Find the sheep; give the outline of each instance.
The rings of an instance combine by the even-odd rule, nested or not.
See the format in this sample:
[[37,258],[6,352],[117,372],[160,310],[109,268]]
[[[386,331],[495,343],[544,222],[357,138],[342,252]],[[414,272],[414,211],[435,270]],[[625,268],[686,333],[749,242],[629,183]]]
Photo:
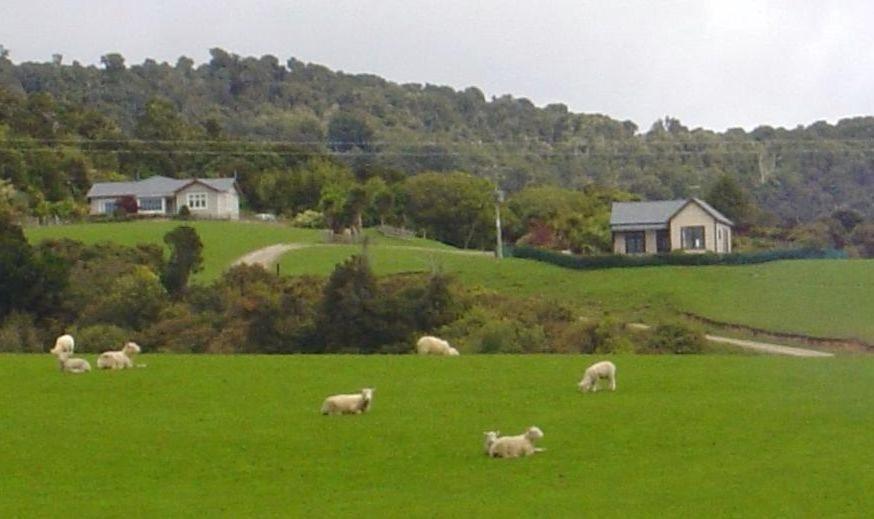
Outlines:
[[587,368],[582,379],[578,385],[580,391],[585,392],[589,391],[596,392],[598,388],[598,383],[600,379],[606,379],[610,382],[610,390],[615,391],[616,387],[616,367],[611,361],[602,361],[594,364]]
[[74,344],[75,346],[74,338],[68,334],[60,336],[56,339],[55,345],[51,351],[49,352],[55,355],[60,352],[65,352],[71,354],[74,352]]
[[75,358],[71,358],[71,353],[66,351],[55,351],[53,348],[52,353],[58,358],[60,371],[78,374],[88,372],[91,370],[91,366],[85,359]]
[[416,348],[418,353],[422,355],[435,355],[458,356],[459,352],[454,348],[445,340],[432,336],[423,336],[417,341]]
[[534,442],[544,437],[543,433],[537,426],[531,426],[523,434],[515,436],[507,436],[496,438],[489,448],[489,457],[512,458],[531,455],[537,452],[541,452],[545,449],[534,448]]
[[374,388],[363,388],[360,393],[354,394],[342,394],[330,396],[326,398],[321,408],[321,414],[325,415],[344,414],[360,414],[369,410],[372,404]]
[[97,360],[97,367],[100,369],[111,369],[115,370],[120,369],[131,368],[134,366],[133,361],[133,357],[141,351],[140,347],[134,342],[127,342],[121,350],[117,351],[108,351],[100,354]]
[[485,454],[489,454],[490,449],[493,443],[497,440],[500,435],[500,431],[484,431],[484,448]]

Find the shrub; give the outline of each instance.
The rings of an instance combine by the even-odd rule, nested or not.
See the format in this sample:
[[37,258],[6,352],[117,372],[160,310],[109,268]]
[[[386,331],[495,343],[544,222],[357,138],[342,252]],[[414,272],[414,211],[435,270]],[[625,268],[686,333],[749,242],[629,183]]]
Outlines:
[[533,247],[514,247],[510,253],[513,257],[540,261],[571,269],[594,269],[669,265],[686,266],[709,265],[733,265],[754,264],[780,260],[805,259],[843,259],[848,256],[845,252],[832,249],[804,248],[771,250],[755,252],[723,254],[706,253],[702,254],[689,254],[677,251],[671,253],[639,256],[617,255],[584,256],[563,254]]
[[44,351],[38,328],[36,327],[34,317],[30,314],[13,311],[6,318],[0,326],[0,352],[28,352],[35,353]]
[[697,330],[681,323],[665,323],[657,326],[653,331],[649,339],[645,344],[645,351],[655,353],[664,353],[687,354],[699,353],[703,350],[705,341],[704,334]]
[[187,220],[191,218],[191,211],[187,205],[182,205],[179,209],[175,217],[182,220]]
[[290,225],[294,227],[305,228],[321,229],[326,227],[326,221],[323,213],[309,209],[295,215],[290,222]]
[[123,328],[114,325],[106,324],[97,324],[92,326],[88,326],[81,329],[74,333],[76,340],[76,352],[85,352],[98,353],[109,350],[117,350],[132,338],[132,332]]

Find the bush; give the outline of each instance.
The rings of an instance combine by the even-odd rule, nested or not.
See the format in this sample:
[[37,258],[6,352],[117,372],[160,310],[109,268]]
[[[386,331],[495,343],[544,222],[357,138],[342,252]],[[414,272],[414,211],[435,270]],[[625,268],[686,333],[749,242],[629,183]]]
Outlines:
[[510,250],[510,255],[517,258],[531,259],[573,269],[596,269],[669,265],[686,266],[709,265],[735,265],[754,264],[780,260],[805,259],[845,259],[848,255],[843,251],[828,249],[806,248],[770,250],[755,252],[723,254],[706,253],[702,254],[691,254],[680,252],[640,256],[618,255],[583,256],[564,254],[552,251],[530,247],[515,247]]
[[35,324],[35,318],[30,314],[13,311],[6,318],[0,326],[0,352],[25,352],[36,353],[45,351],[41,341],[39,331]]
[[692,354],[699,353],[703,350],[705,341],[704,334],[697,330],[681,323],[667,323],[658,325],[653,331],[649,339],[645,344],[645,352],[658,353]]
[[295,215],[290,222],[290,225],[294,227],[305,228],[321,229],[326,227],[326,221],[324,215],[320,212],[309,209]]
[[179,209],[177,214],[176,214],[175,218],[183,220],[187,220],[191,218],[191,211],[187,205],[182,205]]
[[124,344],[132,339],[132,332],[123,328],[114,325],[104,324],[97,324],[92,326],[88,326],[81,329],[74,333],[76,340],[76,352],[83,352],[98,353],[110,350],[116,350],[121,348]]

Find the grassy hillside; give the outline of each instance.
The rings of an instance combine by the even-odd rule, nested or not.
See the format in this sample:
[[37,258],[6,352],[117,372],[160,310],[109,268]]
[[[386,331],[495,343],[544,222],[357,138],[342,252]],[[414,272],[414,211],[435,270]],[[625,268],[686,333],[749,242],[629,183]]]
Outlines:
[[[204,245],[204,270],[194,278],[198,281],[209,281],[216,278],[237,259],[248,252],[277,243],[315,243],[323,241],[323,231],[318,230],[294,228],[279,224],[247,222],[211,221],[138,221],[117,223],[82,224],[42,227],[32,227],[25,230],[29,240],[34,243],[47,239],[68,238],[89,243],[108,241],[129,245],[144,243],[163,244],[163,235],[179,225],[190,225],[196,229]],[[374,244],[398,244],[450,249],[445,245],[423,239],[401,240],[382,236],[369,229],[368,234]]]
[[[373,268],[380,273],[427,270],[437,265],[449,272],[455,272],[461,280],[520,295],[544,295],[620,313],[628,317],[646,318],[666,310],[688,311],[717,320],[742,324],[771,330],[834,337],[852,337],[874,342],[874,297],[874,260],[833,261],[788,261],[749,266],[662,267],[576,271],[527,260],[509,259],[499,262],[488,256],[473,256],[413,250],[375,248],[371,250]],[[319,247],[288,252],[280,263],[285,274],[313,273],[328,274],[334,265],[358,249],[339,247]]]
[[[801,359],[760,357],[618,357],[618,392],[581,395],[574,386],[591,358],[575,356],[473,356],[454,359],[407,356],[143,356],[149,367],[125,372],[95,372],[82,376],[60,375],[49,355],[0,356],[0,442],[0,516],[61,516],[75,503],[77,515],[148,516],[210,515],[249,516],[467,517],[472,516],[630,516],[862,516],[874,507],[874,477],[869,464],[874,411],[867,396],[874,393],[874,360],[869,358]],[[533,423],[543,428],[545,452],[527,460],[493,460],[482,454],[482,431],[496,428],[515,434]],[[317,412],[325,395],[375,386],[373,411],[362,416],[322,417]]]

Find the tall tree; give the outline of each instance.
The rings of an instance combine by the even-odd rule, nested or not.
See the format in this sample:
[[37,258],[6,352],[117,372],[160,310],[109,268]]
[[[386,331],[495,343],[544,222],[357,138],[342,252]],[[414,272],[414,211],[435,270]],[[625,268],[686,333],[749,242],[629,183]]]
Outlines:
[[191,274],[201,271],[203,262],[202,253],[203,245],[195,229],[189,226],[180,226],[169,232],[164,237],[164,241],[170,249],[170,257],[163,270],[161,277],[161,282],[170,294],[178,294],[186,289]]

